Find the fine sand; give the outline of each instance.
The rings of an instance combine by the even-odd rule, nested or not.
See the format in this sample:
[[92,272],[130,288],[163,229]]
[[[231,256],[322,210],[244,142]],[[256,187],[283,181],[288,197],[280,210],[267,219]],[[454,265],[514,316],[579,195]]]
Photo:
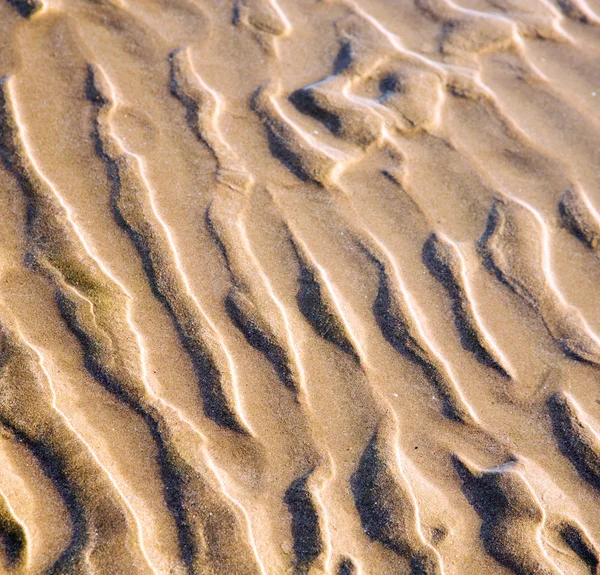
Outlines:
[[600,574],[600,0],[0,0],[0,574],[181,575],[579,575]]

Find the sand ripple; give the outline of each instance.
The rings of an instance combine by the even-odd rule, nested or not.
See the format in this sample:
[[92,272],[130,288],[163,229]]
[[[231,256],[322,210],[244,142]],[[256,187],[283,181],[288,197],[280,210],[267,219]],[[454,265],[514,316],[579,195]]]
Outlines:
[[308,575],[512,573],[538,575],[597,573],[600,563],[600,375],[600,308],[594,295],[600,282],[600,68],[600,4],[595,0],[230,0],[224,2],[188,0],[5,0],[0,3],[0,264],[0,573]]

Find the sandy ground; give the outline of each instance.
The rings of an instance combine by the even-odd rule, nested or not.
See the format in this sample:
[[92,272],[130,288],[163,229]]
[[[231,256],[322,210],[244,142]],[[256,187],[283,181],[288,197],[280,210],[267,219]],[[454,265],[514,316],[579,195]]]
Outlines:
[[0,0],[0,572],[8,574],[391,575],[579,575],[600,573],[600,0]]

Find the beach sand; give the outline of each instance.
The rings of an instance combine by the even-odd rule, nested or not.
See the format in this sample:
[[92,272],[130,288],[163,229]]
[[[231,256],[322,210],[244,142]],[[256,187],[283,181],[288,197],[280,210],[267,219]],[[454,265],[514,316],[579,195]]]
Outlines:
[[582,575],[600,572],[600,0],[0,0],[0,572],[8,574],[301,575]]

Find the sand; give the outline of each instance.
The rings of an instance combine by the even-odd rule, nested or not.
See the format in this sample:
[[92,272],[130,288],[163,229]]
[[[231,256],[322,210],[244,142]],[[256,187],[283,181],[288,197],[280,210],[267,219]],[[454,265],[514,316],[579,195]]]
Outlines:
[[0,0],[0,572],[8,574],[391,575],[582,575],[600,572],[600,0]]

